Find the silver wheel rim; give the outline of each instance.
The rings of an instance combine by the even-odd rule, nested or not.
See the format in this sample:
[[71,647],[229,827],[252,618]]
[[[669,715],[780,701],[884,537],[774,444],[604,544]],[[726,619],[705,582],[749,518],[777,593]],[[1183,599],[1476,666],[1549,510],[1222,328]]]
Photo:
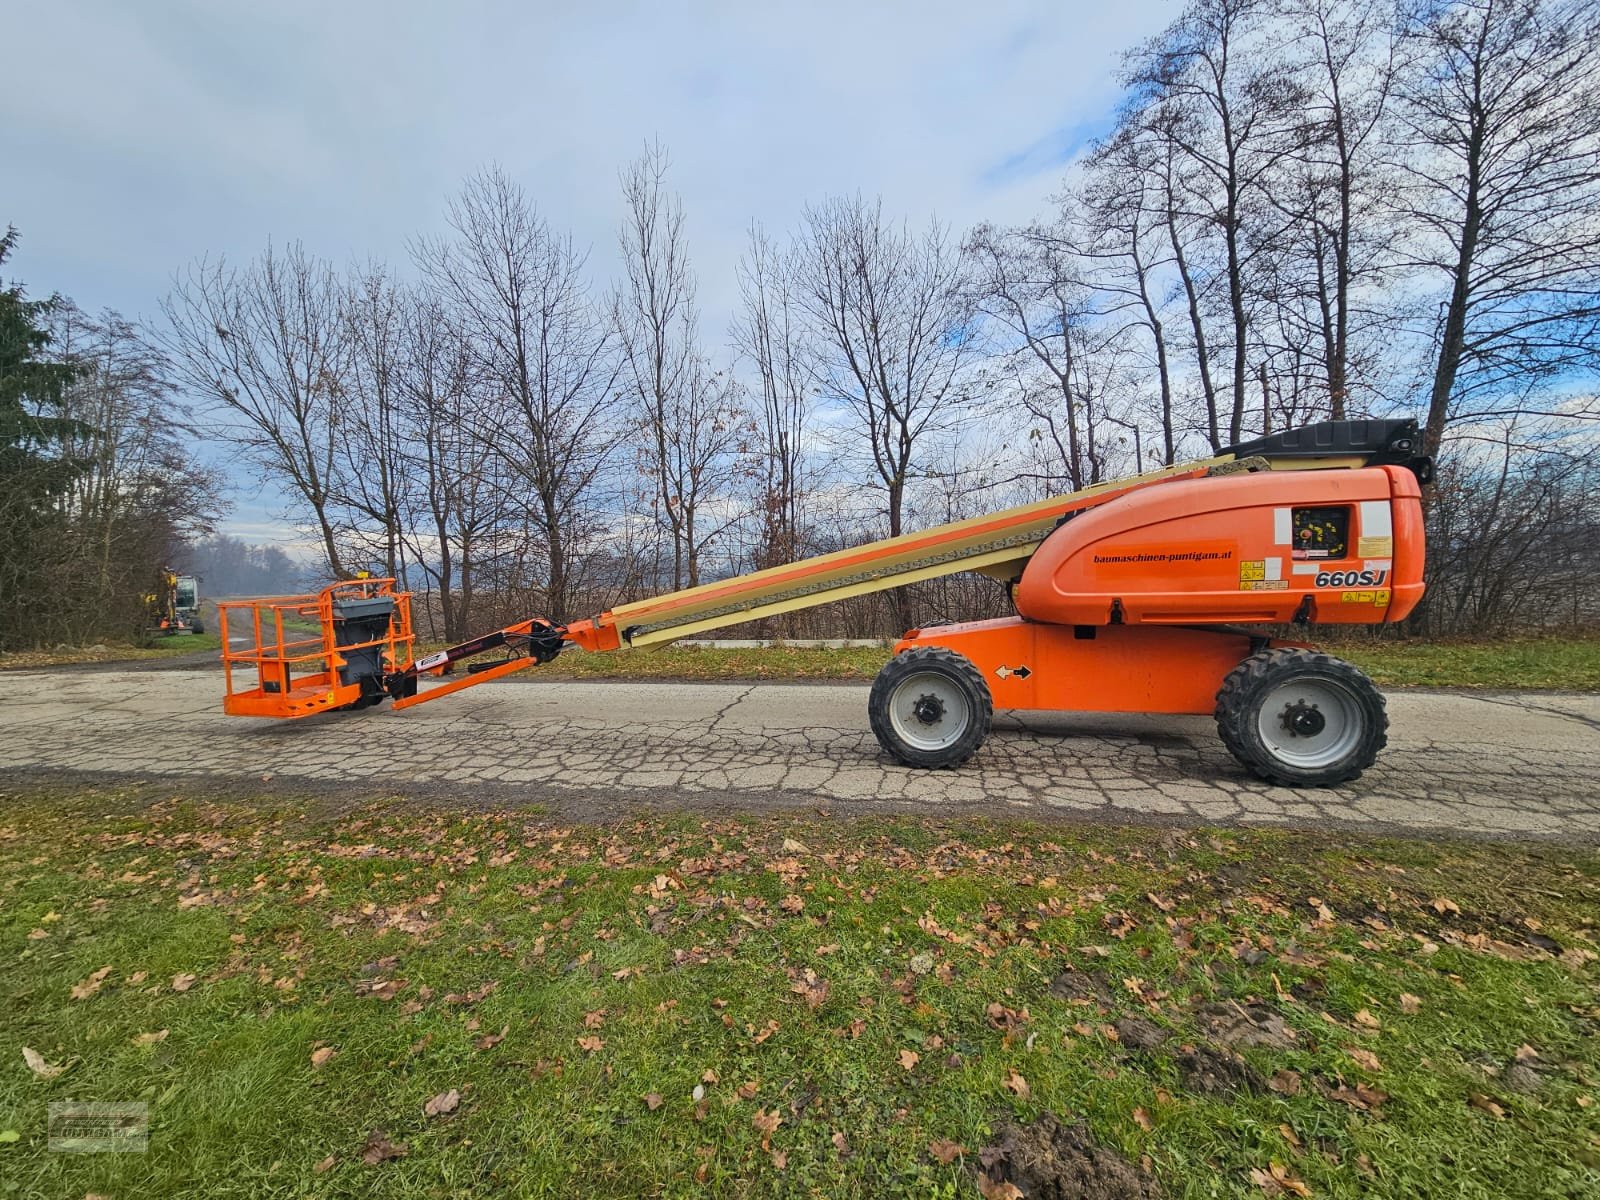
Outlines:
[[921,672],[909,676],[896,685],[889,698],[888,713],[891,726],[897,738],[910,747],[924,751],[934,751],[946,748],[959,740],[972,722],[971,706],[963,690],[944,674],[933,672]]
[[1329,678],[1306,677],[1287,681],[1268,691],[1257,713],[1257,731],[1265,747],[1276,760],[1290,766],[1311,770],[1329,767],[1343,760],[1356,748],[1362,737],[1364,716],[1357,696],[1347,685]]

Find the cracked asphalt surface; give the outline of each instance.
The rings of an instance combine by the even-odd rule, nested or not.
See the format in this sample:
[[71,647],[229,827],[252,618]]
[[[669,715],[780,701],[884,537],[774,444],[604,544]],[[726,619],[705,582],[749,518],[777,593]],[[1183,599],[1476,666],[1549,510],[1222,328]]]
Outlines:
[[913,771],[887,760],[866,728],[867,686],[766,683],[561,683],[506,679],[400,715],[385,708],[280,722],[223,716],[218,669],[96,669],[0,674],[0,770],[8,776],[200,779],[291,787],[445,794],[467,803],[541,803],[571,819],[598,818],[645,806],[695,806],[725,811],[818,806],[850,813],[916,811],[1139,821],[1216,822],[1600,842],[1600,695],[1544,693],[1389,693],[1389,748],[1361,780],[1340,789],[1292,790],[1255,781],[1221,748],[1209,718],[1105,714],[998,714],[989,741],[961,771]]
[[1090,714],[998,713],[990,741],[960,770],[929,772],[901,768],[882,754],[866,725],[866,685],[500,681],[402,714],[384,708],[283,722],[224,717],[216,669],[19,671],[0,674],[0,771],[9,776],[168,778],[293,787],[444,795],[466,803],[539,803],[573,820],[651,807],[759,810],[805,806],[852,814],[915,812],[1274,825],[1600,842],[1600,695],[1391,692],[1389,747],[1363,779],[1343,788],[1300,791],[1270,786],[1247,776],[1218,743],[1210,718]]

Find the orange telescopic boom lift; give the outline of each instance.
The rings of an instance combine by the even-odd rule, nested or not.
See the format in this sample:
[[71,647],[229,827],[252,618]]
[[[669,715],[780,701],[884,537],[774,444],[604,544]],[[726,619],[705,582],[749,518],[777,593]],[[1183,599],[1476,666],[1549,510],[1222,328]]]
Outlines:
[[[414,658],[409,597],[388,578],[341,581],[316,595],[220,603],[229,714],[282,718],[368,707],[388,698],[401,710],[552,659],[574,646],[594,653],[658,645],[726,626],[962,571],[977,571],[1009,584],[1016,614],[989,620],[908,631],[871,689],[868,721],[884,750],[910,767],[955,767],[968,759],[988,736],[993,709],[1214,714],[1224,744],[1249,770],[1272,782],[1307,787],[1353,780],[1385,744],[1387,721],[1382,695],[1359,669],[1299,642],[1274,639],[1262,626],[1387,623],[1406,617],[1423,593],[1424,537],[1420,487],[1432,472],[1410,419],[1321,422],[1238,445],[1217,455],[1003,511],[648,599],[563,625],[536,616],[422,658]],[[462,661],[497,648],[510,656],[420,691],[421,678],[451,676]]]

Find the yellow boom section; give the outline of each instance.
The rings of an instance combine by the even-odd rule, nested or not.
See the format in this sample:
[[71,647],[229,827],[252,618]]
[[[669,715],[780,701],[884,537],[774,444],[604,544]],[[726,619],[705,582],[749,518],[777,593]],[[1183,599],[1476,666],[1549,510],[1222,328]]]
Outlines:
[[[994,513],[870,543],[729,579],[618,606],[609,614],[626,643],[638,647],[662,643],[731,625],[960,572],[980,572],[1005,581],[1019,576],[1026,561],[1066,514],[1094,506],[1124,492],[1175,478],[1194,477],[1236,461],[1230,454],[1160,469]],[[1316,465],[1349,465],[1350,459],[1328,459]]]

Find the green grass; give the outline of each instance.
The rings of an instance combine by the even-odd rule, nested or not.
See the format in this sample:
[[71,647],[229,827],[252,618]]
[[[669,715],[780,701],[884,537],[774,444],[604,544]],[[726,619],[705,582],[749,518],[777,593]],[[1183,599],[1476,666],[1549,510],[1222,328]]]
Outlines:
[[1600,690],[1600,635],[1593,634],[1483,642],[1385,642],[1334,644],[1329,649],[1363,667],[1380,685],[1505,689],[1527,688],[1584,691]]
[[891,656],[887,646],[824,648],[777,645],[746,650],[674,645],[653,649],[598,654],[570,652],[537,672],[540,678],[587,679],[796,680],[871,680]]
[[0,655],[0,670],[26,669],[100,662],[144,661],[198,653],[220,651],[220,637],[215,631],[209,631],[203,634],[155,636],[145,645],[109,642],[99,651],[85,646],[62,650],[24,651]]
[[[1369,641],[1354,639],[1327,643],[1327,649],[1363,667],[1379,685],[1511,689],[1600,690],[1600,634],[1488,642]],[[568,654],[538,672],[545,679],[835,680],[870,681],[891,655],[887,647],[827,649],[780,646],[758,649],[722,649],[688,646],[607,654]]]
[[[375,801],[337,814],[282,800],[215,799],[131,790],[52,794],[11,792],[0,809],[0,1196],[976,1196],[977,1157],[1003,1119],[1081,1118],[1095,1140],[1153,1171],[1168,1196],[1262,1196],[1250,1173],[1277,1165],[1317,1196],[1498,1197],[1600,1195],[1600,1048],[1594,930],[1600,919],[1600,858],[1588,851],[1326,838],[1265,832],[1106,830],[913,821],[635,819],[604,827],[559,827],[538,816]],[[1183,1045],[1206,1045],[1200,1005],[1258,1003],[1288,1024],[1293,1041],[1242,1050],[1259,1080],[1301,1081],[1295,1095],[1261,1086],[1216,1096],[1195,1090],[1178,1066]],[[64,1100],[143,1100],[152,1114],[148,1153],[77,1155],[46,1150],[46,1103]],[[1133,1051],[1105,1031],[1126,1016],[1172,1031],[1158,1049]],[[1069,965],[1103,990],[1102,1002],[1052,997],[1050,980]],[[1514,1091],[1503,1072],[1525,1045],[1537,1074],[1534,1091]],[[375,1130],[407,1151],[389,1162],[362,1161]],[[23,1046],[64,1070],[47,1080],[23,1064]],[[430,1097],[459,1092],[454,1112],[426,1115]],[[948,1164],[929,1152],[936,1139],[965,1148]],[[78,1000],[71,990],[108,966],[102,986]]]

